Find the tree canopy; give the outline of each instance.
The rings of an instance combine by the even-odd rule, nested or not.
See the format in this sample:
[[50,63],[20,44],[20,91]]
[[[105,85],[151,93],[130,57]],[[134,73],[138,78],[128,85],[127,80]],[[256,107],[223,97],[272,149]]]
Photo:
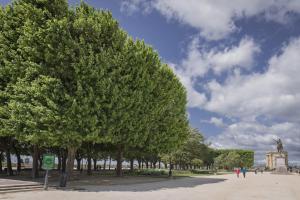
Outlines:
[[231,169],[235,167],[245,167],[249,168],[253,166],[254,162],[254,152],[250,150],[234,149],[224,149],[220,150],[216,150],[215,166],[221,168],[226,168]]
[[[108,144],[114,147],[118,153],[118,165],[122,162],[124,152],[130,149],[143,149],[148,152],[162,153],[170,151],[180,145],[187,137],[188,124],[185,111],[186,101],[186,91],[171,69],[163,63],[155,50],[142,41],[132,39],[125,31],[120,28],[118,23],[108,11],[97,10],[83,3],[73,8],[69,8],[66,0],[47,1],[43,0],[18,0],[0,10],[0,71],[1,137],[7,137],[14,140],[31,145],[36,152],[40,148],[63,148],[68,150],[68,165],[67,169],[69,176],[73,168],[74,160],[77,149],[83,144]],[[120,167],[117,174],[121,175]]]

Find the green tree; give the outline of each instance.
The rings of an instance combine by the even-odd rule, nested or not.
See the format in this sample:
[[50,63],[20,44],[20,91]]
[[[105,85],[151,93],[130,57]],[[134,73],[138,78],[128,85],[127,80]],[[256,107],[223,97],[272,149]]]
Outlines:
[[203,161],[199,159],[195,158],[194,158],[191,163],[193,163],[191,164],[195,167],[193,168],[198,168],[202,166],[203,165]]
[[236,154],[238,154],[240,158],[239,157],[240,162],[237,166],[251,168],[253,166],[254,162],[254,151],[249,150],[237,149],[224,149],[220,150],[215,150],[215,154],[218,158],[218,156],[223,154],[225,156],[233,152]]
[[[0,37],[2,46],[1,51],[1,70],[2,92],[11,98],[1,102],[6,106],[10,105],[7,112],[0,113],[12,113],[7,121],[6,116],[2,117],[3,121],[3,127],[8,127],[11,132],[17,134],[21,138],[34,144],[44,141],[48,145],[64,147],[68,148],[68,157],[67,172],[71,176],[76,149],[83,141],[98,141],[105,125],[102,117],[103,115],[101,107],[106,101],[105,93],[108,81],[107,72],[111,66],[109,61],[113,58],[114,50],[121,47],[126,38],[126,34],[120,30],[118,24],[112,17],[110,13],[96,10],[83,3],[74,10],[69,10],[66,1],[58,0],[53,2],[33,0],[22,0],[14,2],[1,11],[1,23],[4,28]],[[36,98],[31,99],[40,88],[45,88]],[[17,119],[22,119],[18,126],[12,125]],[[59,102],[50,98],[59,98]],[[25,113],[30,110],[34,113]],[[58,89],[59,94],[54,92]],[[54,119],[57,123],[52,123]],[[19,87],[23,84],[24,88]]]
[[241,159],[240,155],[236,152],[229,152],[225,158],[225,160],[224,165],[229,169],[233,169],[235,167],[240,167],[241,163]]
[[225,161],[226,163],[225,157],[226,159],[226,154],[222,154],[218,155],[215,159],[214,157],[214,166],[218,168],[224,168],[225,166]]
[[171,152],[186,140],[188,132],[188,126],[185,109],[186,103],[186,91],[170,68],[161,62],[158,54],[150,47],[143,42],[129,38],[109,12],[97,10],[83,3],[73,9],[69,9],[66,0],[47,1],[43,0],[18,0],[0,11],[0,26],[3,30],[0,34],[0,71],[1,91],[0,100],[1,136],[27,143],[33,145],[34,159],[33,170],[35,175],[39,148],[45,148],[48,152],[51,148],[62,149],[67,149],[67,176],[71,175],[77,150],[81,147],[90,150],[82,144],[87,144],[92,147],[87,155],[90,158],[95,146],[103,144],[114,147],[117,152],[117,174],[121,176],[123,153],[132,149],[141,149],[154,155],[164,152]]
[[143,148],[147,152],[154,152],[167,151],[176,147],[186,136],[187,123],[185,110],[186,100],[186,94],[184,88],[171,70],[166,66],[162,64],[157,53],[150,47],[146,45],[141,41],[134,41],[129,38],[123,50],[115,61],[117,62],[111,72],[110,76],[113,83],[110,89],[111,95],[109,106],[106,111],[109,124],[105,141],[109,141],[116,146],[117,152],[117,175],[122,176],[121,169],[124,151],[137,148]]

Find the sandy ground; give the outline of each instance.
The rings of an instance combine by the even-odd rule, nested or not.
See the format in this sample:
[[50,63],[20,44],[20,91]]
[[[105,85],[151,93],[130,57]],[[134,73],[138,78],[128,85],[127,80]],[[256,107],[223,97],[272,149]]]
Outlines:
[[156,182],[120,185],[102,186],[85,186],[86,190],[72,191],[40,191],[9,194],[4,194],[0,195],[0,199],[39,200],[97,200],[101,199],[114,200],[132,200],[136,199],[141,200],[159,200],[163,199],[182,200],[259,200],[300,200],[300,175],[275,175],[267,173],[261,174],[248,173],[246,178],[237,178],[234,174],[202,177],[204,176]]

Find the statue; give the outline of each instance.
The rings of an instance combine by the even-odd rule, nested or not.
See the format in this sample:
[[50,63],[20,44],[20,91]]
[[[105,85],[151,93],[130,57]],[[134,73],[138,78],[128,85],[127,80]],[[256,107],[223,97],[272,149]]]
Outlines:
[[275,173],[280,174],[287,174],[288,172],[288,152],[284,151],[283,148],[282,140],[278,138],[279,139],[273,139],[275,144],[276,141],[277,149],[276,153],[275,151],[268,152],[266,155],[266,166],[268,169],[275,170]]
[[282,153],[283,151],[283,145],[281,139],[277,139],[279,140],[273,140],[275,141],[277,145],[277,149],[278,153]]

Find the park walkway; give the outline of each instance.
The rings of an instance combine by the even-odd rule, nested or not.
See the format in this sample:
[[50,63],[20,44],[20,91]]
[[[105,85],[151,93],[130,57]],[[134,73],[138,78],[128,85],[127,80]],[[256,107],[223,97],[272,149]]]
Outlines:
[[0,199],[37,200],[54,200],[58,199],[71,200],[79,200],[83,199],[88,200],[97,200],[101,199],[114,200],[132,200],[136,199],[141,200],[158,200],[162,199],[183,200],[253,200],[300,200],[300,191],[299,187],[300,183],[300,175],[273,175],[268,173],[260,174],[248,173],[246,179],[241,177],[238,179],[233,174],[227,175],[185,178],[179,179],[155,182],[135,184],[99,186],[86,186],[77,191],[39,191],[22,193],[8,194],[0,196]]

